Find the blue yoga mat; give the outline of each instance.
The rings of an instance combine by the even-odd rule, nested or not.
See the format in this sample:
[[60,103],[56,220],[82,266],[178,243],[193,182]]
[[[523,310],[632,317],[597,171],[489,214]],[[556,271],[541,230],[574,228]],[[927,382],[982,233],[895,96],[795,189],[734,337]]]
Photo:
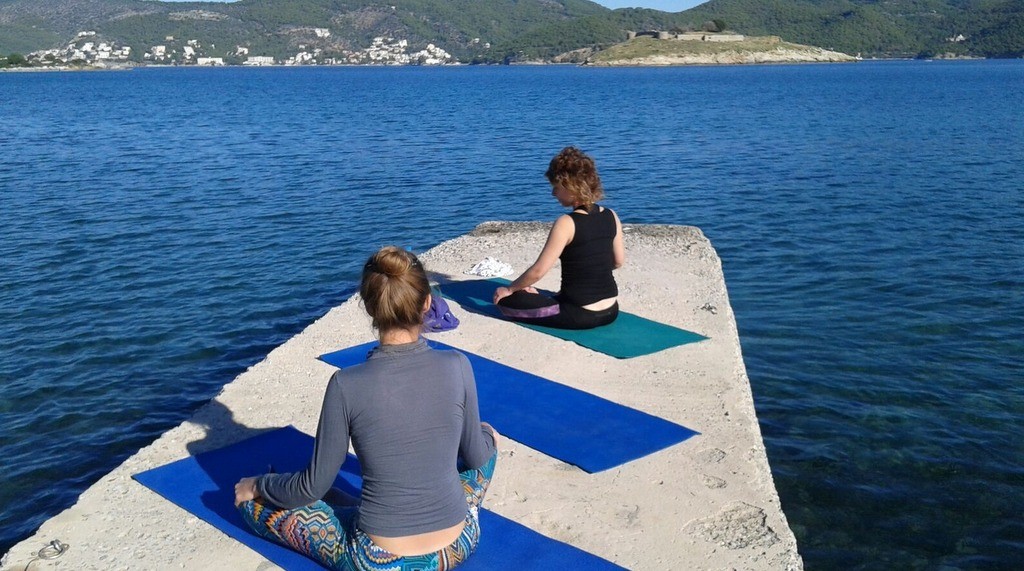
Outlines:
[[[134,479],[180,507],[203,520],[287,570],[323,569],[317,562],[289,549],[256,536],[246,525],[234,507],[234,485],[242,477],[265,473],[269,464],[278,472],[290,472],[304,469],[312,456],[314,438],[290,426],[260,434],[229,446],[190,457],[135,475]],[[493,571],[535,569],[576,569],[619,570],[619,566],[572,546],[547,537],[488,510],[480,510],[481,540],[476,553],[458,569],[468,571]],[[358,461],[351,454],[340,472],[335,486],[357,496],[361,486]]]
[[[546,454],[577,466],[590,473],[612,468],[681,442],[698,433],[693,430],[646,413],[502,364],[460,349],[469,358],[476,379],[482,419],[492,424],[501,434]],[[319,359],[340,369],[364,362],[368,353],[378,342],[368,343],[323,355]],[[456,349],[442,343],[430,340],[429,344],[436,349]]]
[[[588,330],[567,330],[515,322],[519,325],[563,339],[574,342],[584,347],[621,359],[646,355],[677,346],[704,340],[705,336],[622,311],[612,324]],[[467,311],[484,314],[501,319],[506,319],[492,302],[494,290],[500,286],[510,284],[508,280],[495,278],[491,279],[456,281],[442,284],[440,288],[444,296],[457,302]],[[553,295],[550,291],[542,293]]]

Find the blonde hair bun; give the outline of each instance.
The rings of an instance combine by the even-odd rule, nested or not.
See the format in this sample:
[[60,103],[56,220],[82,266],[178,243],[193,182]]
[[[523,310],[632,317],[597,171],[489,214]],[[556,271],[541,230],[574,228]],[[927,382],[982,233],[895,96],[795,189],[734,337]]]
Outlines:
[[398,328],[410,328],[422,325],[424,307],[430,292],[429,282],[424,267],[412,252],[393,246],[386,246],[371,256],[364,266],[360,289],[366,311],[371,316],[374,327],[381,331]]
[[379,272],[391,277],[400,277],[409,271],[412,265],[412,261],[405,251],[392,246],[382,249],[375,257],[375,264]]

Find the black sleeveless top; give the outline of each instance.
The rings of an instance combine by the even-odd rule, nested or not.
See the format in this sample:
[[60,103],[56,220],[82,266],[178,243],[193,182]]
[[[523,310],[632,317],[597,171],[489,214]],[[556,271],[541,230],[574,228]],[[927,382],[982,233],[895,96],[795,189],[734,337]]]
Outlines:
[[560,256],[562,267],[561,298],[575,305],[582,306],[619,295],[612,273],[614,266],[614,256],[613,243],[616,233],[615,217],[612,211],[606,208],[600,211],[598,205],[593,205],[589,215],[576,210],[569,214],[575,225],[574,237],[565,248]]

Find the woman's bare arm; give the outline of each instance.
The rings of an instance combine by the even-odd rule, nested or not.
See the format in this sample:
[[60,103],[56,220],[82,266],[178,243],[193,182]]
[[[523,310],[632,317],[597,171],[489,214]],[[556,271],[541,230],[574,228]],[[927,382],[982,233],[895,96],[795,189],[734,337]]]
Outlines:
[[553,225],[543,249],[535,262],[527,270],[508,286],[503,286],[496,289],[493,302],[497,303],[502,299],[515,292],[533,285],[547,274],[574,236],[575,226],[570,216],[564,215],[557,219]]
[[616,234],[613,240],[614,268],[620,268],[625,262],[625,253],[623,237],[623,231],[621,223],[616,213],[612,211],[616,226]]

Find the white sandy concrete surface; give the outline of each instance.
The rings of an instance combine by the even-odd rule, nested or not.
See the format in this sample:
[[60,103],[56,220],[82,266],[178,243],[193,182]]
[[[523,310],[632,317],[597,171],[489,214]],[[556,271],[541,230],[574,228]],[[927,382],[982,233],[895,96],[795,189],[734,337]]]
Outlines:
[[[446,343],[693,428],[701,434],[665,450],[597,474],[590,474],[506,438],[501,441],[499,463],[484,506],[531,528],[632,569],[683,570],[798,570],[803,568],[794,537],[779,504],[762,441],[719,258],[704,234],[690,226],[625,226],[627,262],[616,274],[623,310],[704,334],[711,339],[628,360],[619,360],[520,326],[452,307],[462,323],[456,330],[431,336]],[[193,454],[228,444],[266,429],[290,424],[314,434],[323,390],[334,369],[316,359],[320,354],[373,339],[371,327],[356,297],[332,310],[242,374],[191,419],[161,436],[84,492],[75,505],[44,523],[35,535],[15,546],[0,563],[0,570],[22,570],[40,547],[57,538],[71,547],[60,559],[32,563],[31,569],[213,569],[268,570],[277,566],[130,479],[132,474]],[[523,271],[541,250],[548,225],[532,223],[484,223],[471,233],[431,248],[421,258],[439,280],[471,278],[462,272],[489,255]],[[557,266],[538,286],[558,290]]]

